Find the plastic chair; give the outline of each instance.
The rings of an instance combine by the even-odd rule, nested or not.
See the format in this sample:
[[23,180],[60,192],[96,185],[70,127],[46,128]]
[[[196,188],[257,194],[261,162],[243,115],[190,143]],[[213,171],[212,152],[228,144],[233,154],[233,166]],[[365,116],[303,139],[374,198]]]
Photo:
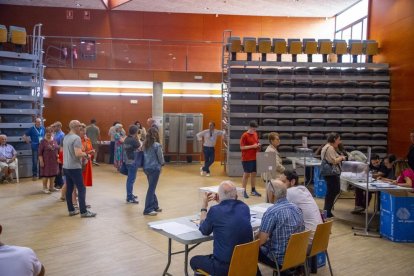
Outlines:
[[228,40],[227,49],[231,54],[231,60],[235,61],[236,59],[236,53],[241,51],[242,50],[240,37],[229,37]]
[[358,55],[362,55],[363,51],[363,44],[361,40],[349,40],[349,52],[352,56],[352,61],[353,63],[357,63],[357,61]]
[[329,39],[319,39],[318,42],[318,50],[319,54],[322,54],[323,58],[323,62],[327,63],[327,56],[332,53],[332,41]]
[[281,56],[287,52],[287,48],[286,41],[285,39],[275,38],[273,38],[272,43],[273,44],[272,48],[273,52],[277,55],[277,62],[281,62]]
[[[285,252],[284,260],[280,269],[279,266],[273,267],[273,275],[280,275],[280,273],[288,269],[296,267],[303,265],[305,266],[305,275],[308,275],[306,261],[306,257],[308,245],[309,241],[310,231],[306,231],[298,233],[292,234],[287,245]],[[239,275],[244,275],[243,273]]]
[[22,27],[10,26],[9,29],[10,42],[17,45],[26,45],[26,39],[27,35],[26,33],[26,29]]
[[257,52],[261,53],[262,61],[266,61],[267,59],[267,53],[270,53],[271,51],[271,39],[269,38],[265,38],[259,37],[258,39]]
[[[250,276],[255,276],[257,272],[260,240],[256,240],[251,242],[235,246],[233,252],[229,268],[228,276],[237,276],[241,275]],[[200,269],[196,271],[200,275],[204,275],[206,276],[211,275]]]
[[363,50],[362,48],[363,54],[365,54],[367,57],[367,61],[368,63],[372,63],[373,61],[373,56],[377,54],[378,54],[378,42],[377,42],[374,40],[364,40],[363,43]]
[[328,253],[327,251],[329,243],[329,240],[331,232],[333,221],[327,221],[327,222],[320,224],[318,224],[315,232],[310,252],[307,256],[307,258],[310,258],[322,252],[324,252],[326,255],[331,276],[332,275],[333,275],[331,266]]
[[7,38],[8,34],[7,29],[4,25],[0,25],[0,48],[2,43],[6,43],[7,42]]

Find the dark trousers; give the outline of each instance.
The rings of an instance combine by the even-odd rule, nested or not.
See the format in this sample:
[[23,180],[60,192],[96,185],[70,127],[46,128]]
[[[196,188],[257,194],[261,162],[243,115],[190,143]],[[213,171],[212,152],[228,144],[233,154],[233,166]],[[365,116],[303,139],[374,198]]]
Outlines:
[[[366,194],[364,190],[357,188],[355,188],[355,206],[357,206],[365,208],[366,206]],[[369,192],[368,195],[368,206],[370,202],[372,197],[373,192]]]
[[146,196],[144,214],[149,213],[158,209],[159,207],[157,197],[155,193],[156,188],[160,174],[161,171],[157,169],[147,169],[143,171],[146,174],[148,182],[148,188]]
[[210,274],[210,275],[219,276],[225,276],[228,274],[229,264],[223,263],[215,259],[214,259],[213,255],[209,255],[201,256],[203,255],[199,255],[191,258],[190,263],[191,268],[195,271],[198,269],[200,269]]
[[115,145],[115,141],[111,141],[110,143],[110,147],[109,151],[110,153],[109,164],[114,164],[114,157]]
[[85,200],[86,198],[86,189],[83,182],[82,174],[82,170],[80,169],[63,169],[66,180],[67,189],[66,194],[66,200],[69,213],[70,212],[75,211],[72,200],[72,195],[75,184],[76,185],[78,192],[78,196],[80,212],[82,214],[87,212]]
[[38,169],[38,148],[34,149],[33,147],[32,149],[32,176],[35,177],[39,176]]
[[330,216],[332,215],[331,211],[333,207],[336,196],[340,193],[340,177],[335,175],[333,176],[325,176],[326,186],[327,186],[327,190],[325,198],[324,209],[325,210],[327,211],[327,215]]
[[203,171],[207,173],[210,173],[209,167],[214,163],[215,157],[215,151],[214,147],[209,147],[203,146],[203,151],[205,162],[203,167],[202,168]]
[[63,167],[62,169],[62,164],[59,164],[59,170],[57,176],[56,176],[54,181],[55,187],[59,187],[59,188],[63,186],[64,184],[62,173]]

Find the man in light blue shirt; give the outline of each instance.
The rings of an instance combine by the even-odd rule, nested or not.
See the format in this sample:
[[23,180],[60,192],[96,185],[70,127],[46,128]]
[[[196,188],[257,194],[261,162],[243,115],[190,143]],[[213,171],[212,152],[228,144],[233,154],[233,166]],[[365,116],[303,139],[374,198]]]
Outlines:
[[42,119],[40,118],[36,118],[35,123],[35,125],[31,127],[27,130],[23,136],[24,141],[31,144],[32,154],[32,174],[33,180],[37,180],[38,176],[38,149],[40,142],[44,137],[45,133],[45,129],[42,125]]
[[205,163],[203,164],[205,165],[200,168],[200,172],[201,176],[206,175],[206,176],[210,176],[210,166],[214,163],[215,157],[215,148],[216,141],[218,136],[223,136],[226,132],[222,130],[216,130],[215,127],[215,123],[210,121],[209,125],[209,129],[204,130],[196,134],[198,140],[201,141],[204,139],[203,144],[203,151]]

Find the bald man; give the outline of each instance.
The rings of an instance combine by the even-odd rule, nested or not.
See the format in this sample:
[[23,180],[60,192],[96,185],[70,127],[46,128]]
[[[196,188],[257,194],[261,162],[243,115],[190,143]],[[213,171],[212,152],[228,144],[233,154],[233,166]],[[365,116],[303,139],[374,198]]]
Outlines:
[[35,125],[31,127],[27,130],[23,136],[24,141],[31,144],[32,154],[32,179],[37,181],[38,177],[38,149],[40,142],[44,137],[45,133],[45,129],[42,125],[42,119],[40,118],[36,118],[35,121]]
[[1,177],[0,181],[2,182],[7,181],[12,182],[13,180],[12,175],[15,171],[16,167],[16,159],[17,153],[13,146],[9,144],[7,144],[7,136],[2,134],[1,136],[0,134],[0,163]]
[[[210,235],[212,232],[214,237],[213,251],[213,255],[204,255],[194,256],[190,261],[190,265],[193,270],[201,269],[206,272],[213,275],[227,275],[234,247],[237,245],[253,241],[252,228],[250,221],[250,209],[245,203],[237,199],[237,193],[236,186],[230,181],[223,181],[219,187],[218,194],[206,193],[203,199],[200,219],[201,221],[199,229],[203,235]],[[215,200],[220,204],[213,206],[207,211],[208,203]]]
[[[63,138],[63,171],[66,178],[66,184],[67,188],[66,193],[66,200],[69,213],[69,216],[74,216],[78,214],[83,218],[95,217],[96,213],[87,210],[85,201],[86,195],[86,190],[83,182],[82,171],[82,158],[86,158],[90,161],[91,156],[85,152],[82,151],[82,144],[80,136],[80,131],[81,123],[77,120],[72,120],[69,124],[70,132]],[[79,210],[74,208],[72,200],[72,194],[75,184],[78,190]]]

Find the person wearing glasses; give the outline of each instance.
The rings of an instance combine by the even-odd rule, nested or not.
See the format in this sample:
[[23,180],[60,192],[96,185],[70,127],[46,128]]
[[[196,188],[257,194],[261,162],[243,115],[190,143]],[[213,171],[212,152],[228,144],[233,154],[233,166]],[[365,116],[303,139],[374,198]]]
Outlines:
[[215,129],[215,123],[211,121],[209,124],[209,128],[200,132],[196,134],[197,139],[201,142],[204,138],[203,145],[203,151],[205,163],[203,164],[205,165],[200,168],[200,175],[211,176],[210,167],[214,162],[215,158],[215,146],[217,139],[218,136],[223,136],[225,135],[225,131]]

